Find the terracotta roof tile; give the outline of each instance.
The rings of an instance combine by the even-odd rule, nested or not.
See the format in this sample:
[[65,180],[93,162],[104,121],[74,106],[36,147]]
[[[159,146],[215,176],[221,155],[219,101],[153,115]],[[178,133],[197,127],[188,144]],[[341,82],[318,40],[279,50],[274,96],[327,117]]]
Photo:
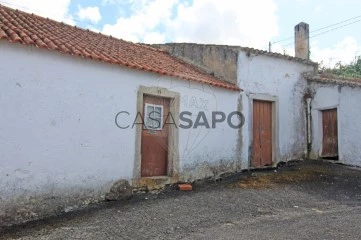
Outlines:
[[18,42],[27,45],[31,45],[72,55],[80,56],[89,59],[93,59],[141,70],[207,84],[233,90],[240,90],[236,85],[224,82],[213,76],[172,56],[167,52],[139,44],[137,44],[107,36],[87,30],[61,23],[35,15],[16,10],[0,5],[0,39],[4,39],[10,42]]
[[0,39],[8,39],[8,37],[5,31],[0,27]]

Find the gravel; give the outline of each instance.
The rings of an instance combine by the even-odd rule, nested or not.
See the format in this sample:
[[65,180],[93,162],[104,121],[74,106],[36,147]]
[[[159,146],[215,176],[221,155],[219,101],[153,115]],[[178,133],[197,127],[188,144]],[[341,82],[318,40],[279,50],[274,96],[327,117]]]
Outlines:
[[171,188],[162,193],[154,194],[138,194],[131,201],[107,203],[96,206],[92,206],[85,210],[47,219],[8,229],[4,229],[0,235],[0,239],[252,239],[358,239],[361,234],[361,173],[360,169],[325,162],[307,161],[289,163],[276,170],[245,172],[231,177],[225,178],[220,182],[199,182],[194,184],[194,192],[180,192]]

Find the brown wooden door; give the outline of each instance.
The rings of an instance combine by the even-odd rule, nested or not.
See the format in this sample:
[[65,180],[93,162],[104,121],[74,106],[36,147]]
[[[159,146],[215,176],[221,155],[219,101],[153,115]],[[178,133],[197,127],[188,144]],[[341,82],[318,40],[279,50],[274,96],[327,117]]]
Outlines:
[[141,177],[163,176],[167,176],[168,156],[168,131],[169,133],[168,125],[163,123],[167,118],[170,108],[170,100],[166,98],[144,95],[143,100],[143,106],[144,126],[142,130],[141,143]]
[[328,110],[323,110],[322,113],[322,125],[323,133],[322,148],[322,152],[321,156],[324,157],[338,157],[338,136],[337,115],[337,109],[330,109]]
[[252,167],[257,167],[272,166],[272,102],[255,100],[253,102],[253,146]]

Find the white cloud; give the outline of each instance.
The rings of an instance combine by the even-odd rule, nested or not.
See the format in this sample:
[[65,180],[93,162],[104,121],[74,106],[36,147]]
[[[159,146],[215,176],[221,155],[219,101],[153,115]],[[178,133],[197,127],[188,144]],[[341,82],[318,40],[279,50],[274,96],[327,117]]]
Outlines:
[[163,43],[165,40],[165,35],[161,33],[157,32],[149,32],[151,33],[146,33],[143,38],[143,42],[146,43],[150,44],[157,43]]
[[[338,43],[333,46],[325,48],[320,47],[318,41],[312,41],[310,45],[310,50],[311,54],[310,59],[315,62],[321,63],[326,67],[333,68],[336,63],[340,62],[344,64],[348,64],[352,62],[356,57],[361,55],[361,47],[358,43],[356,39],[352,37],[346,37]],[[294,45],[289,45],[291,46],[284,48],[281,44],[277,43],[272,45],[272,52],[276,52],[287,55],[294,56]]]
[[295,52],[294,47],[293,49],[293,45],[291,45],[288,47],[283,47],[280,43],[277,43],[273,44],[271,48],[272,52],[276,52],[282,54],[292,56],[294,56]]
[[66,22],[66,23],[74,25],[74,21],[71,18],[71,16],[68,11],[71,0],[58,0],[54,1],[34,0],[6,0],[0,4],[6,5],[12,8],[22,10],[26,12],[33,13],[44,17],[48,17],[55,20],[60,21]]
[[278,35],[277,17],[276,14],[277,7],[274,0],[258,0],[243,2],[236,0],[199,0],[191,2],[187,1],[173,0],[128,0],[131,6],[131,12],[130,17],[120,17],[115,24],[108,24],[104,26],[103,31],[105,33],[128,40],[138,42],[150,42],[159,41],[160,43],[166,41],[175,42],[189,42],[239,45],[255,47],[260,47],[266,45],[271,38]]
[[311,59],[314,61],[319,62],[323,61],[324,66],[329,67],[334,67],[337,62],[342,62],[343,64],[347,64],[351,62],[355,59],[355,56],[360,55],[361,51],[361,46],[358,44],[356,39],[352,37],[346,37],[341,41],[332,47],[326,48],[322,48],[322,49],[318,46],[317,42],[312,42],[311,47]]
[[143,41],[144,37],[149,34],[153,32],[158,32],[155,28],[168,21],[171,17],[172,9],[179,0],[134,0],[130,1],[131,5],[131,10],[132,13],[130,17],[122,17],[118,18],[115,24],[106,24],[103,28],[103,32],[110,35],[132,41],[136,42]]
[[260,48],[266,44],[273,37],[278,35],[277,17],[276,14],[277,6],[273,0],[257,0],[249,1],[227,0],[201,0],[199,1],[194,1],[192,5],[187,6],[183,5],[179,5],[177,11],[177,16],[168,27],[169,33],[174,41],[183,42],[211,43],[220,44],[228,44],[248,46]]
[[86,7],[84,8],[80,5],[78,5],[78,10],[77,15],[80,19],[81,20],[87,20],[92,22],[93,23],[98,23],[101,19],[101,15],[98,7]]

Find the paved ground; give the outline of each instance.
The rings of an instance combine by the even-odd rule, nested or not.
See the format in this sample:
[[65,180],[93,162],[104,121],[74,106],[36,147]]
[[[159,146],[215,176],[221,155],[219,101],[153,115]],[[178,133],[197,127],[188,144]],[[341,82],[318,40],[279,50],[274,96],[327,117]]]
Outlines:
[[283,166],[275,171],[244,173],[217,183],[201,183],[195,184],[195,191],[185,193],[168,189],[167,193],[139,195],[129,202],[110,203],[84,211],[27,225],[1,234],[0,239],[361,239],[361,171],[354,168],[333,164],[306,161]]

